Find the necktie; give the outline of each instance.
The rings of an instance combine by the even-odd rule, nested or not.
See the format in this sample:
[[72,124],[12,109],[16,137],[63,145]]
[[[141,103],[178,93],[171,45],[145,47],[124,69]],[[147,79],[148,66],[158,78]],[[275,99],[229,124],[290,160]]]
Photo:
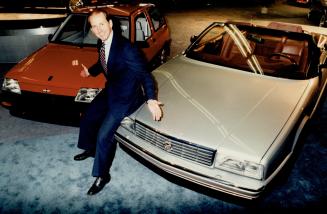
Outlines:
[[103,68],[106,73],[107,71],[107,65],[105,57],[105,43],[102,43],[102,45],[100,49],[100,60]]

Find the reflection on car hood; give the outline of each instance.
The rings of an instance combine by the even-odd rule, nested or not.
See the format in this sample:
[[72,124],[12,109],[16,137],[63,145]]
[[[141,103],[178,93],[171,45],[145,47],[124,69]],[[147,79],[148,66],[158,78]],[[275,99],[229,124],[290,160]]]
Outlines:
[[[82,86],[85,87],[90,87],[95,84],[103,83],[99,85],[103,86],[104,79],[96,81],[92,78],[84,78],[80,77],[80,72],[82,69],[81,65],[76,66],[72,66],[72,61],[77,59],[81,63],[88,67],[97,61],[97,53],[95,48],[81,48],[76,46],[72,46],[52,44],[49,44],[38,51],[12,69],[8,75],[11,78],[17,78],[24,90],[29,90],[36,85],[40,85],[57,88],[78,89]],[[89,80],[92,79],[93,83]]]
[[161,132],[174,137],[219,150],[224,149],[232,151],[239,151],[260,159],[267,150],[278,134],[297,104],[307,86],[307,81],[280,79],[209,64],[189,59],[183,55],[171,60],[153,72],[159,86],[159,100],[164,104],[163,108],[164,116],[160,122],[153,121],[146,106],[140,109],[135,115],[137,119]]

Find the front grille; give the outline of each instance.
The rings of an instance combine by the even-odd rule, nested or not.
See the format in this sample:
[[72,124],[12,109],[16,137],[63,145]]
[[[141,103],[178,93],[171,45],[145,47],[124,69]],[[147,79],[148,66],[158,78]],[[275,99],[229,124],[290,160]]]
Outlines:
[[169,153],[185,159],[190,160],[197,163],[209,166],[211,166],[213,162],[216,151],[199,145],[194,144],[184,141],[173,138],[157,132],[145,125],[137,121],[135,127],[136,135],[140,138],[153,145]]
[[74,97],[68,96],[49,94],[42,93],[38,93],[27,91],[22,91],[22,93],[18,104],[23,106],[26,107],[33,107],[33,109],[49,109],[58,111],[70,111],[76,109],[79,105],[79,103],[74,102]]
[[11,112],[17,116],[44,122],[57,123],[61,124],[74,125],[74,126],[79,124],[80,116],[85,110],[87,106],[82,103],[78,103],[74,102],[74,97],[55,95],[50,94],[36,93],[28,91],[22,91],[22,94],[12,97],[13,93],[8,94],[3,100],[8,100],[12,102]]

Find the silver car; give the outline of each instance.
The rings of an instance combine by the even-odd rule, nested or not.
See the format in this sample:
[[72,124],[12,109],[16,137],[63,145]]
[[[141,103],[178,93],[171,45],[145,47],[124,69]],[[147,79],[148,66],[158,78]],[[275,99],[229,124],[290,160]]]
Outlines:
[[154,165],[174,175],[198,184],[239,197],[250,199],[258,198],[267,186],[288,162],[294,151],[305,126],[324,101],[327,74],[326,55],[327,36],[316,33],[311,33],[299,26],[282,23],[270,23],[267,27],[245,23],[228,22],[222,23],[214,22],[197,36],[192,37],[190,46],[181,54],[155,70],[153,74],[157,82],[159,100],[164,103],[163,109],[164,115],[160,122],[153,121],[146,105],[141,106],[137,111],[123,120],[115,138],[121,143]]

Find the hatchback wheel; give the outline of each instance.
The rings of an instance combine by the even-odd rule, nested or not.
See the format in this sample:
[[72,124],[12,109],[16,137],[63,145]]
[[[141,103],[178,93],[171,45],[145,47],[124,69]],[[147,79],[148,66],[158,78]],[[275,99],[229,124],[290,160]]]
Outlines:
[[168,48],[166,47],[164,47],[160,52],[158,56],[158,66],[164,63],[168,60],[169,52]]

